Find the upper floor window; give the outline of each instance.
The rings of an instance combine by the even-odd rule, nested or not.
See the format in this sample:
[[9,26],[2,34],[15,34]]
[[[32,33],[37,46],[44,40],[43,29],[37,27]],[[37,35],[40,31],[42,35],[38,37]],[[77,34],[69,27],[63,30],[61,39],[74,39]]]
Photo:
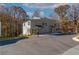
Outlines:
[[28,21],[28,25],[31,25],[31,23],[32,22]]
[[47,23],[42,23],[43,26],[47,26]]

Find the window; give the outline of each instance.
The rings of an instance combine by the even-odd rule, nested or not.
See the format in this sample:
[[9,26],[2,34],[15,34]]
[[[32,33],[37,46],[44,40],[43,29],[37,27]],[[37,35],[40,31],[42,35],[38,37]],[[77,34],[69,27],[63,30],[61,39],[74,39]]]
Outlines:
[[28,21],[28,25],[32,24],[30,23],[32,22]]
[[42,25],[47,26],[47,23],[42,23]]

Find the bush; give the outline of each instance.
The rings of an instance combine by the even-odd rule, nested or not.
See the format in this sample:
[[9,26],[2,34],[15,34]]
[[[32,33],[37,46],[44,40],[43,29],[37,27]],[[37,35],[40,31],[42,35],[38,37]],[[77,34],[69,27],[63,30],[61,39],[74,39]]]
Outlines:
[[29,38],[31,36],[29,35],[24,35],[22,34],[17,37],[24,38]]
[[20,39],[19,37],[0,37],[0,41],[5,40],[9,40]]
[[29,35],[24,35],[22,34],[16,37],[9,37],[5,36],[7,37],[1,36],[0,37],[0,41],[5,40],[9,40],[20,39],[29,38],[31,36]]
[[5,40],[11,40],[18,39],[29,38],[26,36],[21,35],[17,37],[8,37],[0,36],[0,41]]

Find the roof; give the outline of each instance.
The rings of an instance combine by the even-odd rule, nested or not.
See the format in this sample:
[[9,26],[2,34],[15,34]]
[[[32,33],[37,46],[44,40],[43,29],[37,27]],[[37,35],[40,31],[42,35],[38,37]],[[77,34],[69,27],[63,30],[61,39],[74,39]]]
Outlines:
[[34,17],[31,19],[42,19],[39,17]]

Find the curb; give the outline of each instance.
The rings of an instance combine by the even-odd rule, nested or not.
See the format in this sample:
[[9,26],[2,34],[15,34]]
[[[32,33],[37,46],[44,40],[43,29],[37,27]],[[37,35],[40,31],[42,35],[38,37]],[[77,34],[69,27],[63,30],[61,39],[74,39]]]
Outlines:
[[79,42],[79,38],[78,40],[77,37],[75,37],[71,39],[75,40],[73,41]]

